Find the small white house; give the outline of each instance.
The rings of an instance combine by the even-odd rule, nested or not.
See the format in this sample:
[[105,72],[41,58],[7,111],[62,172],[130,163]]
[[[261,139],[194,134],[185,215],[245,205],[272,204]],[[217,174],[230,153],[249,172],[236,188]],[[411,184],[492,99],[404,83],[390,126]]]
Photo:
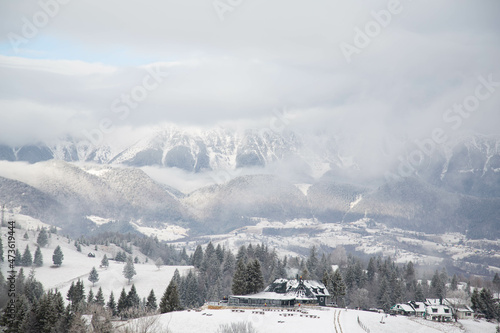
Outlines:
[[412,301],[407,304],[410,304],[412,306],[415,311],[415,316],[420,317],[424,317],[425,311],[425,309],[427,305],[423,302],[420,302]]
[[433,304],[432,305],[428,305],[425,309],[424,318],[428,320],[432,320],[441,322],[448,321],[452,321],[453,319],[453,312],[451,307],[447,305]]
[[415,311],[413,307],[409,304],[397,304],[392,307],[391,306],[390,313],[393,314],[397,314],[402,315],[411,316],[415,315]]

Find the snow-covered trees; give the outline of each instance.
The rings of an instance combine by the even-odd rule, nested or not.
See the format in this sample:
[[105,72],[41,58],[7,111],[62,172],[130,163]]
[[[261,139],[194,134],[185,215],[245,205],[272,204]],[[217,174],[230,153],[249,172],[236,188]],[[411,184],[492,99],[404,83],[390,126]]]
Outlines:
[[172,280],[171,280],[169,284],[162,297],[160,304],[160,313],[164,313],[181,310],[181,308],[178,290],[177,284]]
[[159,256],[155,262],[155,264],[157,267],[159,271],[162,268],[160,267],[164,265],[164,263],[163,259],[160,257]]
[[21,261],[21,265],[27,267],[31,266],[33,263],[33,258],[28,245],[26,245],[26,247],[23,253]]
[[232,290],[233,294],[238,295],[242,295],[246,294],[247,289],[246,284],[246,266],[242,259],[241,259],[237,262],[232,284]]
[[47,232],[45,228],[42,228],[40,231],[36,241],[39,246],[41,247],[45,247],[48,243],[48,236]]
[[43,266],[43,257],[41,251],[40,246],[37,246],[37,248],[35,252],[33,264],[38,267],[39,267]]
[[101,266],[103,267],[107,267],[105,268],[109,267],[109,261],[106,254],[104,254],[103,259],[101,261]]
[[95,284],[95,283],[99,281],[99,275],[95,267],[93,267],[89,274],[88,280],[92,283],[93,287]]
[[53,260],[54,265],[59,266],[61,266],[62,262],[64,258],[63,252],[62,251],[59,245],[58,245],[54,251],[52,258]]
[[124,267],[123,272],[124,277],[127,279],[129,284],[134,276],[137,274],[135,269],[134,264],[131,258],[128,258],[126,264]]
[[148,294],[146,305],[145,305],[148,312],[155,312],[157,309],[157,302],[156,297],[152,288],[149,295]]

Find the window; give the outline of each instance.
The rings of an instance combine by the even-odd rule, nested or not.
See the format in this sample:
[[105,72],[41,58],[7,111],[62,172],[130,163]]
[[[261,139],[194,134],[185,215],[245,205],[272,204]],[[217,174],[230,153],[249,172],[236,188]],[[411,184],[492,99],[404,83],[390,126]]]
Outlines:
[[471,316],[471,313],[470,312],[466,312],[466,316]]
[[446,313],[449,313],[449,309],[444,309],[445,314]]
[[437,313],[437,311],[438,313],[437,308],[432,308],[432,312],[435,313]]

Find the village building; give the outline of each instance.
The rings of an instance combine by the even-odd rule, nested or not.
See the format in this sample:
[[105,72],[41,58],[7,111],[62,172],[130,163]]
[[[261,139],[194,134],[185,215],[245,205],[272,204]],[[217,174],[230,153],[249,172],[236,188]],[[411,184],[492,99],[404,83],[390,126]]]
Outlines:
[[453,310],[454,314],[456,317],[456,319],[473,319],[474,317],[474,310],[461,299],[457,298],[447,298],[443,300],[443,304],[450,306]]
[[415,316],[420,317],[424,317],[425,311],[425,309],[427,305],[423,302],[420,302],[412,301],[407,304],[410,304],[412,306],[415,311]]
[[293,306],[303,304],[313,304],[325,306],[330,295],[323,283],[312,280],[303,280],[299,278],[291,280],[283,279],[277,279],[261,293],[249,295],[233,295],[229,297],[228,305],[239,306]]
[[390,313],[393,314],[409,316],[413,316],[416,314],[414,309],[411,304],[397,304],[392,307],[391,306]]
[[427,305],[425,309],[424,318],[430,320],[442,322],[447,321],[452,321],[454,317],[453,314],[453,310],[450,306],[442,304],[443,302],[438,299],[427,299],[426,301]]

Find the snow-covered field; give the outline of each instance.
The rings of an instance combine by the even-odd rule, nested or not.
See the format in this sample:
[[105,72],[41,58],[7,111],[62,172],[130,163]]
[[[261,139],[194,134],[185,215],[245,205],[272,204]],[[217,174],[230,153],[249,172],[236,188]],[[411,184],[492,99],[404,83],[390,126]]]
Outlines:
[[[72,282],[76,282],[80,278],[84,283],[86,295],[91,288],[95,296],[99,287],[102,287],[106,302],[112,290],[117,301],[123,286],[127,292],[131,286],[122,274],[124,263],[116,262],[110,259],[108,268],[99,268],[104,253],[109,258],[113,258],[120,249],[114,245],[106,246],[98,246],[97,252],[94,247],[81,245],[83,252],[77,252],[73,241],[68,242],[67,238],[53,234],[49,239],[49,245],[41,249],[44,265],[35,269],[35,278],[41,282],[45,289],[56,289],[60,290],[64,298]],[[189,266],[162,266],[159,271],[153,261],[149,259],[149,263],[145,263],[146,257],[139,252],[134,250],[133,257],[139,257],[139,263],[134,265],[137,273],[132,280],[141,298],[148,296],[149,292],[153,289],[158,300],[160,299],[172,277],[176,268],[182,274],[193,267]],[[28,244],[33,256],[36,249],[36,230],[27,231],[29,239],[25,240],[23,236],[26,230],[16,230],[16,246],[23,253]],[[64,255],[64,259],[61,267],[53,268],[52,255],[57,245],[61,246]],[[93,288],[88,276],[94,265],[99,273],[99,280]],[[7,263],[3,263],[0,268],[6,276]],[[31,268],[25,266],[24,273],[28,277]],[[88,257],[89,252],[95,253],[96,258]],[[2,228],[2,234],[7,233],[7,228]],[[6,243],[4,241],[4,253],[7,253]],[[17,266],[16,270],[21,269]]]
[[[308,314],[276,309],[272,311],[264,311],[263,315],[260,309],[245,309],[241,312],[234,312],[230,309],[214,310],[205,309],[200,312],[190,311],[183,311],[154,316],[155,323],[158,332],[185,333],[211,333],[216,332],[220,325],[238,322],[251,323],[258,333],[295,333],[311,332],[334,333],[366,333],[358,323],[358,319],[373,333],[476,333],[495,333],[496,325],[484,321],[464,320],[457,323],[443,323],[433,322],[418,318],[412,318],[401,316],[387,316],[377,313],[362,311],[314,307],[316,308],[303,308]],[[122,328],[140,326],[140,321],[147,322],[144,318],[117,325]],[[337,316],[340,323],[334,321]],[[385,323],[380,323],[383,316]]]

